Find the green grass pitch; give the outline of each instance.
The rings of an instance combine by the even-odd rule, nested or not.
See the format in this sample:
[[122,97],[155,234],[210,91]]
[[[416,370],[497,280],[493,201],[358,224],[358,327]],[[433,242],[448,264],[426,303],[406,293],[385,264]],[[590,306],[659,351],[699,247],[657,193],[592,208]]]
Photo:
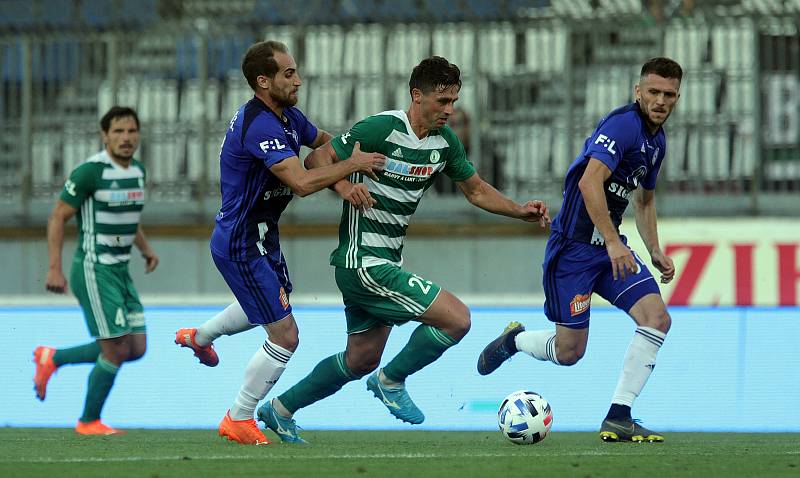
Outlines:
[[528,446],[518,446],[505,441],[498,432],[364,431],[303,431],[303,436],[312,443],[306,446],[275,444],[263,447],[242,446],[219,439],[215,430],[129,430],[126,435],[117,437],[84,437],[75,435],[71,429],[42,429],[1,428],[0,433],[0,477],[192,477],[267,476],[276,478],[293,477],[385,477],[402,478],[435,477],[666,477],[800,477],[800,434],[669,433],[664,444],[602,443],[596,433],[554,433],[541,443]]

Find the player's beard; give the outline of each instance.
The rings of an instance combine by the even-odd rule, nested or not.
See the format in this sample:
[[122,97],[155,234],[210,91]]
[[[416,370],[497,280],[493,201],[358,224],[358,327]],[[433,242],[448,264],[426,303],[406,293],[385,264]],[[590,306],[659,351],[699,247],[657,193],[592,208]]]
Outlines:
[[124,152],[120,146],[115,150],[111,149],[111,155],[119,161],[128,162],[133,158],[136,148],[137,147],[128,147]]
[[[297,98],[296,92],[290,92],[283,96],[272,96],[273,101],[275,101],[280,107],[285,108],[291,107],[296,105],[298,101],[298,96]],[[291,93],[295,93],[294,97]]]
[[[664,116],[655,121],[649,113],[648,117],[653,125],[660,126],[662,126],[670,116],[671,112],[661,111],[663,112],[655,112],[661,114]],[[652,109],[650,112],[652,113]]]

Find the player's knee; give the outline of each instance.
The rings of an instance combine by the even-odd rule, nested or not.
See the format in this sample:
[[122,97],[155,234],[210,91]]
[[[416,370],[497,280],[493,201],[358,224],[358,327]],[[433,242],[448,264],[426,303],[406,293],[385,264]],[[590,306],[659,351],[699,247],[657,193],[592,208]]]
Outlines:
[[367,353],[359,355],[352,360],[348,359],[348,368],[355,374],[359,376],[364,376],[372,372],[377,369],[380,363],[381,355],[377,353]]
[[103,351],[102,356],[106,361],[118,367],[128,360],[129,355],[129,351],[126,349],[116,348],[118,349],[106,350]]
[[291,352],[296,351],[299,345],[299,332],[296,327],[285,331],[281,333],[276,333],[270,332],[269,337],[269,341]]
[[296,351],[299,345],[299,334],[296,330],[295,333],[291,334],[286,337],[284,342],[281,346],[287,350],[294,352]]
[[652,313],[647,315],[644,323],[639,325],[654,328],[666,334],[671,329],[671,317],[665,307]]
[[461,340],[469,331],[471,327],[471,314],[469,310],[465,305],[461,304],[461,305],[454,315],[454,318],[451,322],[448,332],[454,340]]
[[665,309],[662,314],[662,324],[660,330],[665,333],[669,332],[672,323],[671,318],[671,317],[667,310]]
[[570,366],[574,365],[579,362],[583,355],[584,354],[574,350],[571,350],[563,352],[559,351],[556,355],[560,365],[566,366]]
[[125,361],[128,362],[132,362],[141,359],[145,355],[146,351],[146,345],[137,346],[133,347],[129,350],[128,355]]
[[556,347],[556,356],[560,365],[569,366],[574,365],[582,359],[585,353],[585,348],[578,346],[570,346],[564,347],[557,344]]

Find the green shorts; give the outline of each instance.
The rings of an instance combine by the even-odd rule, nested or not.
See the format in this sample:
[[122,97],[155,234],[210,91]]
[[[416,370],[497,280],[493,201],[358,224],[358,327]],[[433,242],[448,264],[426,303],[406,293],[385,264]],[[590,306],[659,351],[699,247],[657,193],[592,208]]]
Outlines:
[[146,328],[142,305],[129,273],[127,263],[110,265],[97,264],[77,257],[73,260],[70,276],[70,285],[82,308],[91,337],[102,339],[113,338],[135,333],[145,333]]
[[363,332],[377,326],[388,326],[401,325],[411,320],[417,319],[425,313],[441,291],[441,287],[434,283],[391,264],[384,264],[365,268],[351,269],[337,267],[335,271],[336,283],[343,296],[348,334]]

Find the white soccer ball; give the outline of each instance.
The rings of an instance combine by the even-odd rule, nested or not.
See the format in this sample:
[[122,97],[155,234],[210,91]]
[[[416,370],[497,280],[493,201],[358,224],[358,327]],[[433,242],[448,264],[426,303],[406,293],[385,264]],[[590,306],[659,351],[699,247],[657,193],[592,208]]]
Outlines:
[[553,422],[553,417],[550,405],[541,395],[530,391],[517,391],[507,396],[503,401],[498,412],[498,418],[499,428],[504,437],[516,444],[534,444],[544,440],[549,433]]

